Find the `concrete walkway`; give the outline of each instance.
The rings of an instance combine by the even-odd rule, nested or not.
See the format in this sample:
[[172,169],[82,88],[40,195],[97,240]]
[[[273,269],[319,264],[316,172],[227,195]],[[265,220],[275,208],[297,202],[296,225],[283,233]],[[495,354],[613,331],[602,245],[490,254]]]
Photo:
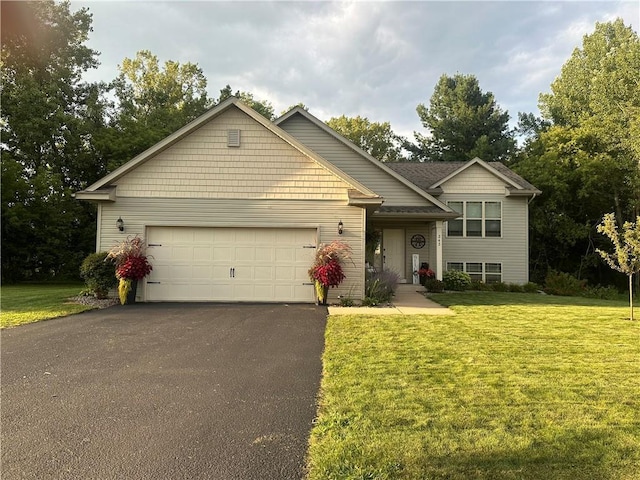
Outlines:
[[440,305],[424,296],[425,290],[421,285],[405,284],[400,284],[397,289],[392,301],[393,306],[388,307],[384,306],[380,307],[352,307],[328,306],[329,315],[352,315],[356,314],[375,315],[455,315],[455,312],[446,307]]

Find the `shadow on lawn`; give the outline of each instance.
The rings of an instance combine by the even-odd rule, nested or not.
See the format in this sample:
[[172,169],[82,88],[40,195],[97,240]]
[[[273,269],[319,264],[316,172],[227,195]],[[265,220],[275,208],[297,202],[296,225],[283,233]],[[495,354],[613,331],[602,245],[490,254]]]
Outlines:
[[583,429],[576,431],[569,431],[546,442],[539,440],[522,449],[511,449],[506,446],[501,450],[492,450],[485,453],[449,455],[436,458],[426,455],[426,463],[423,468],[427,478],[498,480],[516,479],[520,480],[559,479],[597,479],[601,480],[625,478],[630,478],[638,472],[633,465],[637,465],[638,455],[630,445],[624,445],[616,437],[617,433],[606,432],[599,429]]

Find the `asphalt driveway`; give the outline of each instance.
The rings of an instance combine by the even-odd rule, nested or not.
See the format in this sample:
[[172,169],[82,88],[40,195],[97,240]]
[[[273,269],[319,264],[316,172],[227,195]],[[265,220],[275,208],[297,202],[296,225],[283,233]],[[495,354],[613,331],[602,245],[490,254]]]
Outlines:
[[327,308],[304,305],[138,304],[107,309],[5,330],[1,333],[1,411],[2,457],[1,478],[74,479],[291,479],[302,478],[309,432],[315,415]]

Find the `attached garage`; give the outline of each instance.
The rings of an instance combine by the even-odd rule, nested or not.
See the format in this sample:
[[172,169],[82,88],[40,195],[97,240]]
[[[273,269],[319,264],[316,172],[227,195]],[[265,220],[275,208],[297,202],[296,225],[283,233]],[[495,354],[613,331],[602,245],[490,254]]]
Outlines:
[[314,302],[314,287],[309,281],[307,272],[313,260],[317,239],[317,229],[274,228],[210,228],[188,227],[147,227],[148,254],[153,267],[152,273],[146,280],[146,300],[154,301]]

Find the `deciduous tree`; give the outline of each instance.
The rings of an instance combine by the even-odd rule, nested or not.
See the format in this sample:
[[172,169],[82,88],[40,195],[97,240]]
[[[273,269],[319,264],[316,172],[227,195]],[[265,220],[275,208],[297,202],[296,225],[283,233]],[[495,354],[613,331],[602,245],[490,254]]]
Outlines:
[[80,190],[106,172],[104,166],[92,145],[95,134],[103,125],[103,104],[100,99],[100,85],[82,82],[82,74],[98,64],[96,52],[84,45],[91,29],[91,16],[84,7],[72,13],[68,2],[39,1],[35,2],[2,2],[1,87],[0,91],[2,138],[0,145],[2,166],[2,280],[17,280],[38,275],[78,274],[78,267],[85,255],[95,247],[95,208],[89,204],[80,204],[71,198],[72,191]]
[[637,76],[640,71],[640,41],[637,34],[619,20],[597,25],[593,33],[584,37],[581,48],[576,48],[551,86],[551,92],[540,95],[540,106],[544,118],[540,122],[528,116],[523,124],[532,134],[526,143],[524,151],[514,169],[543,191],[543,195],[531,205],[531,227],[532,265],[543,277],[549,267],[584,276],[599,280],[606,274],[601,271],[595,250],[603,242],[594,232],[604,212],[613,211],[620,221],[636,218],[640,204],[640,150],[636,133],[640,133],[640,83]]
[[383,162],[396,162],[404,159],[402,153],[402,146],[404,139],[392,131],[391,126],[389,122],[371,122],[368,118],[359,116],[353,117],[348,117],[344,116],[332,118],[326,122],[328,126],[348,139],[374,157]]
[[608,213],[603,217],[602,221],[597,227],[597,231],[608,237],[612,242],[614,249],[614,253],[609,253],[603,250],[596,250],[611,268],[628,276],[630,309],[630,320],[634,320],[633,303],[633,275],[640,273],[640,216],[636,217],[636,223],[628,222],[623,223],[622,232],[618,232],[618,227],[614,213]]
[[235,94],[233,94],[230,85],[226,85],[220,92],[220,96],[217,103],[219,103],[232,96],[236,97],[246,105],[253,109],[269,120],[273,120],[275,116],[275,112],[272,105],[268,100],[260,101],[255,99],[253,94],[248,92],[237,90]]
[[138,51],[134,59],[125,58],[119,67],[120,73],[111,86],[117,101],[112,110],[110,128],[100,140],[100,148],[109,160],[109,169],[112,170],[201,115],[213,104],[206,91],[207,81],[200,67],[190,62],[182,63],[170,60],[161,65],[158,57],[147,50]]

